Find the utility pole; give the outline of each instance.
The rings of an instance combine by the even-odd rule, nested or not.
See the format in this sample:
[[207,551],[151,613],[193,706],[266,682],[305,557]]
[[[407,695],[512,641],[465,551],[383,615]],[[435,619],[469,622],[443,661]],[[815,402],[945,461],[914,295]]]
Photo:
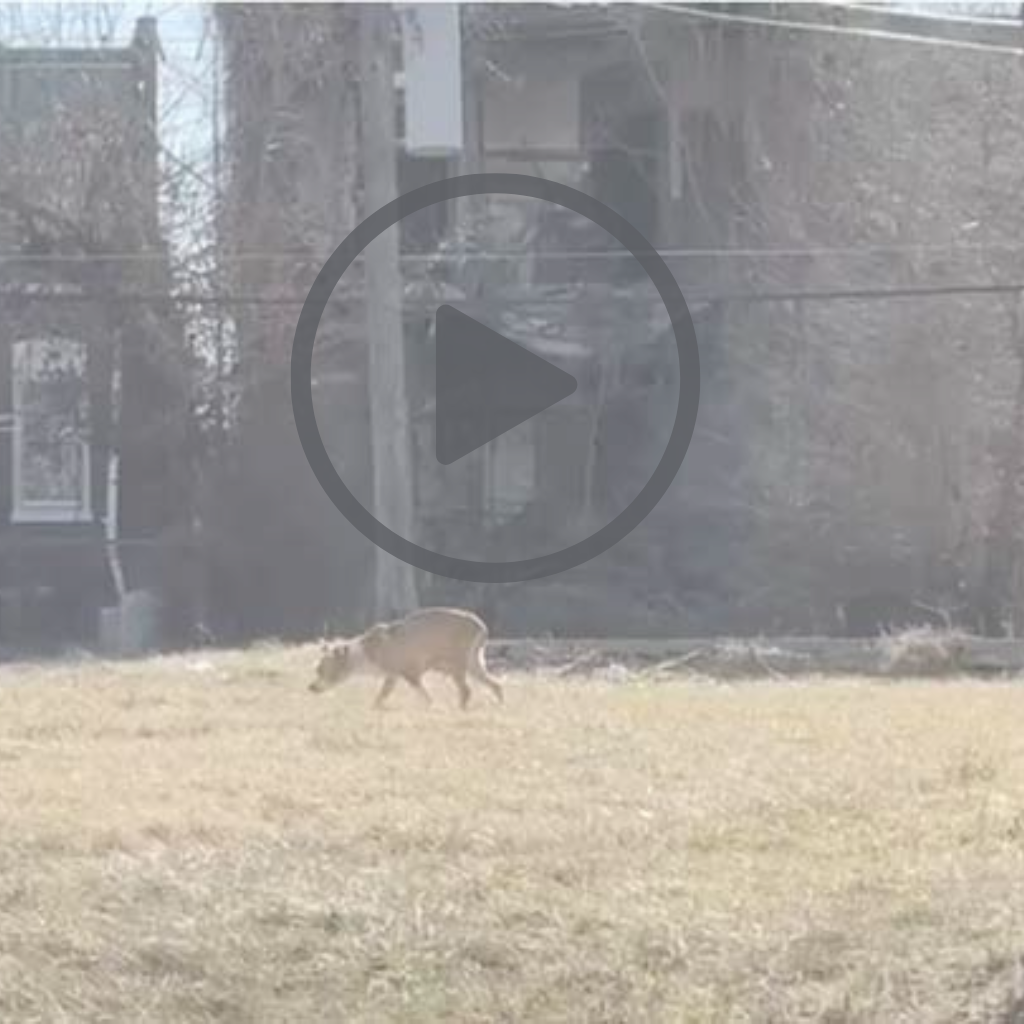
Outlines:
[[[403,286],[399,260],[399,228],[396,223],[379,236],[364,250],[366,329],[369,358],[369,384],[375,518],[403,538],[414,540],[413,488],[402,310]],[[360,4],[360,151],[363,187],[363,217],[397,198],[396,97],[394,85],[393,24],[390,4]],[[377,547],[376,552],[375,586],[376,616],[387,619],[410,611],[418,605],[414,568]]]
[[[492,446],[487,446],[464,456],[460,484],[463,496],[457,528],[470,533],[470,542],[477,557],[493,557],[486,547],[487,538],[486,519],[487,504],[485,491]],[[475,46],[463,47],[462,84],[463,146],[458,162],[459,175],[483,172],[480,99],[483,79],[480,58]],[[454,204],[458,245],[463,251],[467,237],[478,243],[486,211],[484,197],[478,195],[459,198]],[[484,266],[471,260],[463,265],[461,284],[469,301],[479,300],[482,290],[481,271]],[[482,596],[494,593],[493,585],[474,586],[474,592]]]

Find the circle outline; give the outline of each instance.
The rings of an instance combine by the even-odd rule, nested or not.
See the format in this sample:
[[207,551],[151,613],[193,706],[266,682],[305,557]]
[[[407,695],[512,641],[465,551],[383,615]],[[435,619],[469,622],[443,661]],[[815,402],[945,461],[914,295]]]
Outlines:
[[[297,432],[306,458],[323,490],[346,519],[374,544],[407,564],[443,577],[470,582],[493,583],[521,582],[543,578],[581,565],[617,544],[647,517],[667,491],[682,464],[696,425],[700,386],[699,357],[693,323],[679,285],[662,258],[637,228],[605,204],[570,186],[529,175],[485,172],[451,177],[410,190],[368,216],[355,227],[323,265],[304,302],[295,330],[291,362],[291,399]],[[325,449],[316,421],[312,393],[312,358],[317,329],[328,301],[344,273],[369,244],[404,217],[439,202],[481,194],[508,194],[555,203],[595,222],[624,246],[643,267],[666,307],[676,341],[679,360],[679,393],[675,419],[666,448],[649,480],[626,508],[608,523],[584,539],[552,553],[514,561],[490,562],[458,558],[424,548],[385,527],[363,506],[342,481]]]

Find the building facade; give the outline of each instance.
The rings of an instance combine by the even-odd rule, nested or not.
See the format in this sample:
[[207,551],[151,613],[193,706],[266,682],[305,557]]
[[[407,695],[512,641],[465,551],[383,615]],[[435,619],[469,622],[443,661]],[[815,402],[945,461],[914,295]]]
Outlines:
[[140,19],[132,45],[114,50],[0,47],[0,259],[3,263],[0,312],[0,646],[12,648],[96,643],[102,607],[116,606],[125,591],[156,586],[161,540],[180,518],[183,498],[178,459],[184,423],[182,380],[183,340],[170,303],[169,260],[159,229],[156,121],[156,66],[158,46],[153,19]]

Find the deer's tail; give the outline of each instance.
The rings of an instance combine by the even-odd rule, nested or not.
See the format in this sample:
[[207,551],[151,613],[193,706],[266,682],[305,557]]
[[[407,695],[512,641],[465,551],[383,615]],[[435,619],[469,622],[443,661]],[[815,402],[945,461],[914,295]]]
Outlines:
[[486,662],[485,652],[487,637],[486,632],[475,644],[470,654],[469,665],[469,672],[488,688],[500,703],[504,703],[504,695],[502,686],[494,676],[490,674]]

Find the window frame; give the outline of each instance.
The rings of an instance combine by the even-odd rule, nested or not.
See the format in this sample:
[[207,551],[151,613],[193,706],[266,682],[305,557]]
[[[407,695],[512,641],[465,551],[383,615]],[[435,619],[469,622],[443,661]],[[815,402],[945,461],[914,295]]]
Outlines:
[[[78,433],[77,440],[80,452],[82,477],[78,495],[74,501],[25,499],[23,482],[24,430],[24,416],[21,392],[34,367],[37,358],[34,347],[57,346],[66,352],[65,358],[80,365],[83,379],[87,381],[89,356],[87,343],[62,335],[19,338],[11,344],[10,376],[11,388],[11,502],[10,521],[15,524],[77,524],[92,523],[94,516],[91,474],[92,456],[88,427]],[[83,396],[83,415],[87,425],[91,413],[87,388]]]

